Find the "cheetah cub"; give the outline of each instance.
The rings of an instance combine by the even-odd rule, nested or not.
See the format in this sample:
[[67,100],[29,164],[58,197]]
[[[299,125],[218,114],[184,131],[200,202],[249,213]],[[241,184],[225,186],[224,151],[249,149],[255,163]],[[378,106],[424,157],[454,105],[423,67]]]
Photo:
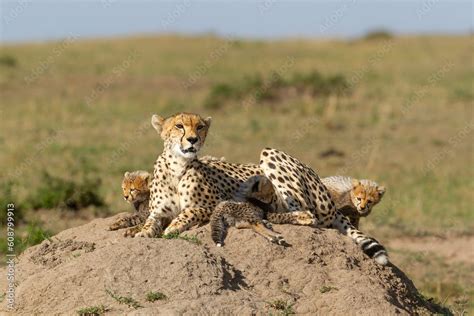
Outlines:
[[149,215],[149,206],[150,192],[149,185],[152,178],[150,173],[143,171],[135,171],[133,172],[126,172],[122,181],[122,186],[123,196],[126,201],[134,206],[135,212],[120,218],[110,225],[109,230],[116,230],[124,228],[129,228],[124,232],[124,236],[128,237],[132,237],[141,230],[141,227]]
[[384,186],[380,186],[374,181],[366,179],[359,180],[350,177],[340,176],[333,176],[320,179],[329,191],[338,211],[339,211],[349,219],[352,225],[358,228],[360,218],[368,216],[371,212],[373,207],[380,202],[386,190]]
[[[234,226],[239,229],[250,228],[270,241],[279,244],[284,244],[285,242],[283,237],[272,230],[267,226],[269,226],[264,219],[265,215],[265,211],[261,208],[255,205],[261,201],[263,206],[267,205],[272,197],[273,191],[272,185],[265,177],[259,176],[253,176],[243,183],[234,195],[234,200],[229,200],[221,202],[217,205],[210,219],[211,233],[211,237],[218,247],[222,246],[226,231],[227,226]],[[252,198],[252,202],[248,201]]]
[[210,219],[211,229],[211,235],[213,240],[217,246],[222,246],[223,239],[225,235],[227,226],[235,226],[240,229],[245,228],[250,228],[270,241],[281,245],[286,243],[283,237],[272,230],[270,222],[276,224],[313,225],[315,222],[313,215],[309,212],[298,211],[292,212],[276,213],[272,204],[275,194],[272,183],[265,176],[253,176],[241,185],[239,189],[234,195],[234,200],[224,201],[218,204]]

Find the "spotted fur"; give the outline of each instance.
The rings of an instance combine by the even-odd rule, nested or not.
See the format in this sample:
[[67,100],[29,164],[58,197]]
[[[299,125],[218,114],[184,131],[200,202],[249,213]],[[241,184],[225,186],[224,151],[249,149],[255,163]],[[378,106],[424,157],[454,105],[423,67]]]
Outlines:
[[139,229],[149,215],[149,203],[151,174],[145,171],[125,172],[122,182],[122,188],[123,196],[126,201],[134,206],[135,211],[133,214],[129,214],[116,220],[109,228],[111,230],[115,230],[132,227],[132,228],[125,231],[124,236],[132,236],[141,229]]
[[250,228],[263,236],[272,242],[280,244],[284,243],[284,238],[271,230],[271,226],[269,222],[283,224],[312,225],[314,220],[312,214],[297,212],[273,213],[272,202],[275,196],[275,192],[271,183],[268,179],[262,176],[253,176],[243,183],[235,194],[233,200],[220,202],[217,206],[210,219],[211,233],[212,238],[217,245],[221,246],[228,226],[236,226],[239,228]]
[[309,211],[315,216],[315,227],[333,227],[354,240],[368,256],[375,259],[377,263],[384,265],[388,263],[388,258],[386,250],[379,242],[356,229],[344,215],[337,211],[335,203],[332,199],[330,193],[317,175],[314,170],[282,151],[269,148],[262,150],[260,165],[266,177],[272,182],[279,200],[277,204],[284,207],[290,211]]
[[251,176],[264,174],[273,184],[278,198],[274,204],[276,211],[309,211],[315,216],[315,226],[328,227],[332,225],[355,240],[363,248],[364,252],[381,264],[387,264],[386,250],[379,243],[355,229],[343,215],[336,211],[335,205],[326,189],[315,172],[288,155],[276,150],[266,149],[262,152],[260,166],[252,164],[234,164],[224,161],[215,160],[201,161],[197,159],[197,153],[204,143],[212,119],[204,119],[195,114],[180,113],[164,119],[154,114],[152,124],[164,140],[164,150],[155,163],[154,175],[151,187],[150,214],[143,228],[136,236],[151,237],[162,234],[165,222],[171,219],[171,224],[164,230],[164,234],[180,233],[195,225],[207,222],[215,208],[220,202],[232,199],[234,192]]
[[359,228],[359,224],[360,218],[368,216],[371,212],[373,207],[380,202],[386,190],[384,186],[380,186],[374,181],[366,179],[359,180],[350,177],[340,176],[333,176],[320,179],[329,191],[337,209],[350,220],[351,224],[358,228]]

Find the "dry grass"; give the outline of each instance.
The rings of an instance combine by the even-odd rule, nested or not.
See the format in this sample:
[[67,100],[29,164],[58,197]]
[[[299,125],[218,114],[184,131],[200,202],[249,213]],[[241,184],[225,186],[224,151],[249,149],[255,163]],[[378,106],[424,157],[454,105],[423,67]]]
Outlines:
[[[152,113],[165,115],[184,110],[213,116],[213,123],[204,153],[227,157],[228,161],[257,162],[260,150],[267,145],[288,151],[314,167],[321,175],[344,174],[374,179],[386,185],[388,189],[383,201],[364,224],[364,229],[377,237],[388,238],[400,235],[467,234],[473,230],[474,178],[472,136],[474,127],[472,106],[474,70],[472,66],[470,37],[409,37],[370,41],[237,41],[228,42],[212,37],[191,38],[167,36],[159,37],[81,41],[66,44],[57,43],[4,46],[1,53],[15,63],[0,64],[1,119],[0,130],[0,177],[2,184],[13,180],[12,194],[19,205],[28,200],[41,186],[41,175],[43,171],[67,181],[80,181],[83,173],[93,174],[102,180],[97,194],[102,197],[108,207],[87,213],[99,215],[129,209],[120,196],[120,181],[125,170],[150,169],[161,148],[161,142],[149,123]],[[266,78],[279,70],[283,78],[290,78],[295,74],[316,71],[327,77],[342,75],[349,83],[352,94],[341,96],[324,96],[287,93],[285,97],[259,103],[234,103],[229,106],[211,109],[204,106],[211,89],[217,84],[239,82],[256,75]],[[26,210],[27,218],[41,218],[42,211]],[[339,155],[320,156],[324,152],[339,152]]]

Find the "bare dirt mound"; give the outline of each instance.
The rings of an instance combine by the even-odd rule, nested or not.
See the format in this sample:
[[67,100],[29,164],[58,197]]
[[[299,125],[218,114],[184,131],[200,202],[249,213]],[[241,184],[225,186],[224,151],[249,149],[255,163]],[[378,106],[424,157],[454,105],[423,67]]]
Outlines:
[[[439,307],[424,300],[404,273],[394,266],[381,267],[367,257],[347,238],[332,230],[317,230],[307,227],[289,226],[276,226],[275,230],[281,232],[291,246],[285,247],[271,244],[251,231],[230,229],[224,248],[216,248],[210,239],[208,226],[197,228],[185,234],[197,238],[189,239],[131,239],[122,237],[122,231],[112,232],[105,230],[115,217],[95,220],[88,224],[63,231],[50,240],[28,249],[18,258],[16,268],[16,314],[76,314],[80,308],[103,305],[106,314],[167,315],[207,315],[292,314],[324,315],[331,314],[356,314],[373,315],[429,313],[440,312]],[[146,297],[150,291],[163,293],[168,298],[149,302]],[[0,287],[6,289],[5,278],[1,278]],[[3,302],[0,311],[7,311]],[[5,275],[5,268],[0,273]]]

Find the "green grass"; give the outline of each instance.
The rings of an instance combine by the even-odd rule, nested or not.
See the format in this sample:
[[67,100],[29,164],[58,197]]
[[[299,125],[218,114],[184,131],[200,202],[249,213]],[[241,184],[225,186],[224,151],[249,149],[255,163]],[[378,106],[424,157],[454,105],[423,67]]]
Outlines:
[[119,295],[108,289],[105,289],[106,293],[116,301],[120,304],[123,304],[135,309],[137,309],[143,307],[139,302],[131,297],[123,296]]
[[47,171],[42,174],[41,184],[33,194],[31,195],[29,203],[33,209],[43,209],[62,208],[76,210],[90,206],[102,207],[105,203],[100,195],[100,188],[101,182],[100,178],[89,178],[85,177],[81,179],[80,183],[50,175]]
[[216,110],[230,103],[234,106],[253,106],[275,104],[281,104],[291,98],[293,94],[309,94],[313,99],[319,97],[328,97],[332,95],[344,95],[350,93],[350,88],[346,78],[340,74],[325,76],[315,70],[308,73],[294,73],[286,78],[277,72],[273,72],[265,76],[258,74],[251,76],[247,76],[238,81],[227,83],[218,83],[212,86],[208,95],[204,103],[204,107]]
[[267,302],[268,307],[269,307],[279,312],[280,315],[288,316],[289,315],[294,315],[295,313],[293,309],[293,304],[291,304],[286,301],[279,299]]
[[16,67],[17,65],[17,61],[13,56],[9,55],[1,55],[0,58],[0,66],[11,67]]
[[319,292],[323,294],[329,292],[333,290],[339,290],[335,287],[331,286],[323,286],[318,290],[321,291]]
[[368,40],[385,40],[390,39],[394,37],[392,33],[390,31],[382,29],[378,29],[380,30],[374,30],[369,32],[365,35],[364,35],[363,39]]
[[100,306],[95,306],[85,307],[78,310],[77,309],[77,314],[81,316],[97,316],[104,315],[109,309],[103,305],[98,305]]
[[25,207],[23,203],[18,203],[19,201],[15,196],[13,192],[15,185],[13,181],[7,181],[9,182],[0,183],[0,206],[2,207],[2,211],[0,214],[0,226],[5,227],[9,216],[8,215],[7,209],[12,209],[11,204],[15,204],[12,212],[13,214],[12,218],[17,226],[24,218],[23,210]]
[[167,299],[167,296],[164,294],[160,292],[155,292],[151,291],[146,294],[146,301],[150,302],[154,302],[158,300],[163,300]]
[[[24,227],[19,232],[22,234],[15,234],[14,241],[14,251],[17,255],[24,251],[28,247],[36,245],[47,239],[48,239],[52,236],[52,232],[46,229],[42,228],[40,224],[36,222],[31,222]],[[6,238],[0,238],[0,251],[3,253],[9,253],[9,249],[8,244]]]

